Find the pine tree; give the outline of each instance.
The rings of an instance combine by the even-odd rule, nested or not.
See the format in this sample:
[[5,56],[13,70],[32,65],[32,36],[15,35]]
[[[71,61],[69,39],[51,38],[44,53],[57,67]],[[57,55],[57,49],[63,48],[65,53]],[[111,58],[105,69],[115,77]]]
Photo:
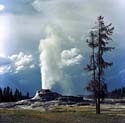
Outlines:
[[0,102],[4,101],[3,100],[3,94],[1,86],[0,88]]
[[14,100],[12,89],[10,91],[10,101],[13,102]]
[[14,93],[14,101],[16,101],[20,100],[20,93],[18,89],[16,89]]
[[91,39],[87,40],[88,45],[92,50],[92,55],[90,57],[90,62],[87,66],[86,70],[90,71],[94,74],[91,76],[93,76],[89,83],[88,82],[87,90],[93,93],[95,101],[96,101],[96,113],[99,114],[100,114],[100,104],[101,98],[104,99],[104,96],[107,92],[107,86],[104,80],[103,74],[104,76],[104,70],[109,67],[114,63],[105,61],[103,57],[104,53],[108,51],[111,51],[115,48],[108,46],[110,40],[112,40],[110,36],[112,35],[114,28],[113,26],[112,28],[112,24],[106,25],[105,25],[104,21],[104,17],[100,16],[99,16],[97,20],[97,25],[91,30],[90,34],[90,38]]
[[6,86],[3,91],[3,102],[6,102],[7,101],[7,97],[6,99],[7,95],[7,91]]
[[11,87],[7,86],[6,91],[6,101],[9,102],[11,101],[10,96],[10,88]]
[[23,92],[19,91],[19,95],[18,100],[22,100],[22,93]]
[[26,97],[26,99],[29,99],[29,92],[27,92]]

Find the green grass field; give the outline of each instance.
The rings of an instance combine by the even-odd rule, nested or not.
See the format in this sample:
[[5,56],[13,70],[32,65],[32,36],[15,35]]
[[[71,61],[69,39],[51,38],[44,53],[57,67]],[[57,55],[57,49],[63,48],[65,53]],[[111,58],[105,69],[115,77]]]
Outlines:
[[58,106],[51,109],[51,111],[43,112],[36,110],[38,111],[32,110],[26,110],[4,109],[0,109],[0,123],[125,123],[125,112],[124,108],[115,107],[111,106],[107,106],[103,105],[102,108],[102,114],[100,115],[96,115],[95,112],[95,107],[93,106]]

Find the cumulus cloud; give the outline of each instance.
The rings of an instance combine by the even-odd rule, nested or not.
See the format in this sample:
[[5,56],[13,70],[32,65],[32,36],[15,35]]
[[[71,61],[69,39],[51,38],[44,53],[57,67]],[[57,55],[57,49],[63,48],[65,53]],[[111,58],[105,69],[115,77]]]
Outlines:
[[8,65],[3,65],[5,66],[0,66],[0,74],[4,74],[10,72],[11,72],[11,67]]
[[33,56],[31,55],[25,54],[22,52],[18,53],[20,54],[15,54],[11,56],[10,56],[7,58],[9,62],[5,64],[5,62],[3,67],[3,65],[1,66],[0,67],[0,72],[1,74],[8,73],[20,73],[18,72],[31,68],[29,69],[33,69],[35,66],[33,62]]
[[83,57],[81,53],[80,54],[80,49],[75,48],[71,48],[73,49],[67,50],[62,51],[61,56],[61,60],[63,65],[66,66],[70,66],[71,64],[71,66],[75,65],[80,64],[81,60],[82,62]]
[[14,68],[14,72],[17,73],[23,70],[25,70],[29,68],[34,68],[30,66],[34,66],[33,61],[33,57],[34,56],[25,54],[22,52],[18,53],[20,54],[13,55],[9,57],[12,61],[12,65],[11,63],[13,70]]

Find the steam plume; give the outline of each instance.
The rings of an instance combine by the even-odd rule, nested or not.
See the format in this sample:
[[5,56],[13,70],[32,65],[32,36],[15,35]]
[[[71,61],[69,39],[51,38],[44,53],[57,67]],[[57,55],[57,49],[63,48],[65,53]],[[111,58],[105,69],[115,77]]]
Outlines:
[[[42,88],[45,89],[49,89],[56,88],[57,85],[59,89],[63,91],[61,92],[64,93],[71,94],[73,90],[75,87],[75,76],[77,76],[79,69],[81,63],[83,59],[83,55],[81,54],[81,50],[77,48],[77,44],[76,47],[74,47],[73,40],[70,39],[72,38],[64,38],[64,36],[52,27],[51,26],[47,26],[46,30],[46,34],[45,39],[41,39],[40,42],[39,51],[40,49],[40,57],[42,80]],[[77,64],[77,68],[75,67]],[[71,70],[72,72],[72,73],[70,72]]]

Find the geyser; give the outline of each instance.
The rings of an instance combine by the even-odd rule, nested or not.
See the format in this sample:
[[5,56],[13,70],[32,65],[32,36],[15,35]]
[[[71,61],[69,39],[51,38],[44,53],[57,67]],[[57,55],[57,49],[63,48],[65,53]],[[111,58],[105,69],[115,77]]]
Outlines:
[[[79,82],[82,80],[79,80],[82,75],[82,69],[83,55],[78,45],[78,42],[74,42],[71,38],[64,36],[64,33],[61,33],[54,28],[50,26],[47,26],[46,30],[46,34],[45,39],[41,39],[40,42],[39,48],[40,52],[40,59],[42,84],[42,89],[53,89],[58,92],[59,91],[63,94],[73,94],[73,93],[77,94],[78,88],[76,88],[76,82],[79,81]],[[79,87],[83,82],[81,83],[77,83],[77,87]]]
[[60,80],[61,76],[61,72],[58,68],[60,56],[60,42],[59,37],[54,34],[50,27],[47,27],[46,32],[46,38],[41,40],[40,42],[40,46],[39,47],[40,51],[41,55],[40,53],[41,70],[42,78],[41,76],[42,80],[42,89],[51,89],[52,87],[55,83],[56,82]]

